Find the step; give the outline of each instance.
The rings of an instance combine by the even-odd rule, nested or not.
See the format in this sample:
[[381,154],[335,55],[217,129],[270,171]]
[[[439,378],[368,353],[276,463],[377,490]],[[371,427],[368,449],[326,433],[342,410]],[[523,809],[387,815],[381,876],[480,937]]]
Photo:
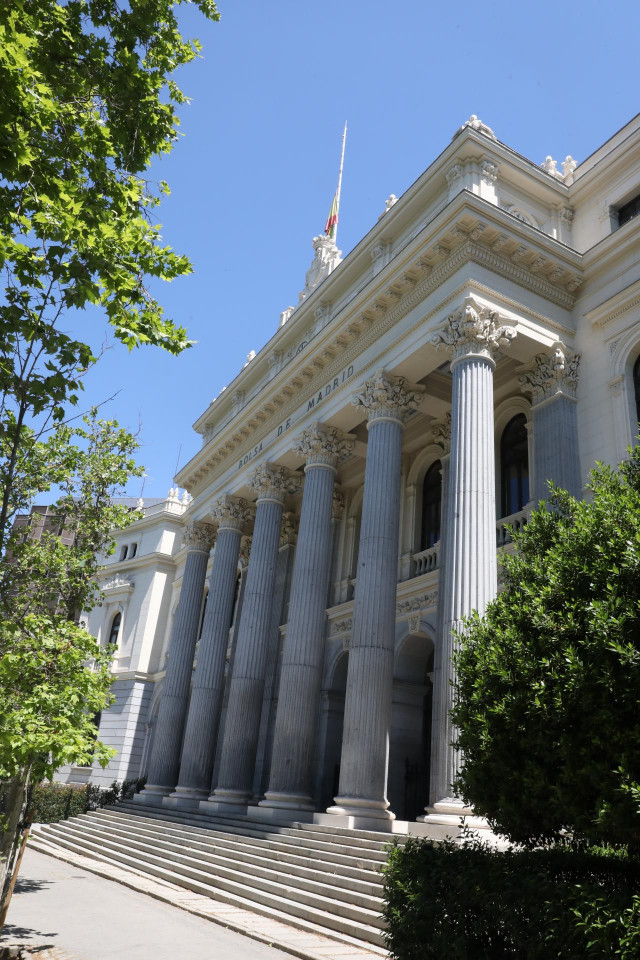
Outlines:
[[143,822],[153,825],[154,829],[169,832],[179,830],[202,837],[227,838],[235,837],[239,842],[248,843],[283,852],[305,852],[316,859],[371,870],[381,867],[386,862],[387,852],[382,850],[363,850],[346,846],[341,839],[337,842],[319,841],[295,833],[291,835],[264,831],[253,831],[243,827],[232,827],[225,829],[204,828],[173,824],[161,819],[111,813],[100,810],[87,815],[110,818],[114,826],[124,817],[133,825]]
[[55,835],[74,836],[81,842],[86,838],[94,843],[99,850],[101,843],[105,851],[130,853],[143,861],[161,865],[169,863],[171,868],[188,876],[213,875],[264,889],[292,887],[294,900],[302,893],[308,895],[304,902],[313,902],[309,897],[317,896],[364,909],[376,915],[380,913],[383,905],[379,890],[372,894],[354,889],[341,888],[333,883],[332,875],[307,868],[304,874],[293,875],[286,869],[274,869],[273,863],[263,858],[261,864],[253,863],[249,872],[245,860],[218,855],[204,855],[196,851],[181,849],[179,845],[166,842],[157,838],[133,839],[130,834],[111,834],[106,830],[96,830],[67,822],[63,825],[53,825],[45,832],[48,837],[52,831]]
[[[267,891],[245,886],[241,883],[219,878],[216,885],[175,872],[168,866],[158,866],[125,854],[109,855],[101,845],[78,841],[75,837],[65,835],[63,830],[52,831],[53,825],[34,826],[35,849],[40,838],[51,845],[58,846],[77,854],[125,868],[139,874],[151,876],[223,902],[232,903],[266,916],[278,914],[280,919],[295,926],[313,923],[327,932],[332,931],[383,947],[385,942],[380,928],[333,912],[338,902],[326,899],[325,906],[328,910]],[[368,915],[366,911],[359,911],[364,916]]]
[[246,816],[223,817],[219,815],[203,814],[195,812],[173,810],[160,806],[143,805],[127,802],[106,808],[117,812],[124,811],[135,816],[149,816],[154,819],[176,822],[191,825],[217,829],[231,827],[272,835],[276,834],[295,836],[304,835],[319,841],[328,840],[335,843],[344,842],[351,846],[369,850],[384,850],[395,840],[402,844],[408,839],[403,835],[394,835],[384,832],[366,831],[300,822],[284,821],[272,822]]
[[94,835],[119,836],[133,845],[151,841],[160,849],[181,854],[187,850],[190,856],[213,864],[220,859],[235,860],[261,868],[273,869],[274,863],[284,872],[293,876],[310,879],[321,877],[324,882],[347,891],[356,891],[371,896],[380,896],[383,878],[380,872],[346,867],[321,861],[313,861],[307,856],[271,850],[266,846],[257,846],[247,843],[239,843],[235,840],[206,838],[202,840],[189,837],[185,846],[185,838],[178,833],[166,831],[160,840],[158,832],[148,828],[139,830],[136,825],[118,824],[114,827],[103,819],[75,818],[67,824],[76,823],[81,830],[90,830]]

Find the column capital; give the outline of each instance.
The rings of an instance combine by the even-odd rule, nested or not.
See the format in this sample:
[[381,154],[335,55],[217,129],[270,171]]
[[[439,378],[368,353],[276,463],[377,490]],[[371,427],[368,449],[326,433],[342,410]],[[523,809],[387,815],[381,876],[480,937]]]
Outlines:
[[352,453],[355,445],[355,438],[345,434],[337,428],[326,425],[320,422],[315,422],[297,438],[293,446],[294,452],[299,456],[305,458],[306,466],[328,466],[334,468]]
[[373,378],[364,382],[361,392],[353,396],[351,401],[353,405],[365,407],[368,411],[368,419],[369,423],[379,419],[389,419],[398,421],[402,423],[412,409],[416,409],[422,401],[425,388],[419,385],[410,384],[405,378],[393,376],[380,369],[375,374]]
[[254,517],[254,506],[242,498],[233,497],[225,494],[214,503],[210,513],[213,521],[218,524],[218,530],[226,528],[244,533],[248,522]]
[[481,356],[492,360],[499,348],[507,347],[516,335],[515,325],[507,321],[496,312],[485,306],[481,306],[471,297],[467,297],[459,308],[447,317],[444,323],[431,338],[437,349],[443,346],[449,350],[452,364],[469,356]]
[[575,400],[579,375],[580,354],[571,352],[562,342],[557,341],[551,347],[549,352],[536,355],[528,366],[524,367],[518,379],[521,385],[521,391],[532,394],[532,402],[534,406],[561,394]]
[[434,444],[440,447],[444,455],[450,454],[451,426],[451,413],[448,411],[443,419],[433,421],[431,425],[434,440]]
[[215,538],[215,529],[213,525],[207,522],[201,521],[191,521],[187,527],[183,535],[182,542],[189,552],[200,552],[208,554],[212,548]]
[[257,494],[257,502],[264,500],[273,500],[283,504],[287,494],[294,494],[300,487],[302,478],[294,476],[286,467],[265,463],[258,468],[248,480],[248,484]]

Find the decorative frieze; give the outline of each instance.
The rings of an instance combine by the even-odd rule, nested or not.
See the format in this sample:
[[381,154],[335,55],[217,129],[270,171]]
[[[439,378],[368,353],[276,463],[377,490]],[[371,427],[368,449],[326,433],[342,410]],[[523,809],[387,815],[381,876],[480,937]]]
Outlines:
[[295,476],[284,467],[271,464],[264,464],[252,474],[247,483],[257,494],[257,501],[269,499],[283,503],[287,494],[293,494],[300,488],[301,478]]
[[215,529],[213,525],[209,523],[201,521],[195,521],[190,523],[183,534],[182,543],[189,551],[197,551],[209,554],[215,539]]
[[531,393],[534,405],[556,395],[564,395],[575,399],[579,375],[580,356],[569,351],[564,344],[558,342],[551,347],[551,353],[536,355],[530,365],[518,376],[522,391]]
[[468,297],[460,308],[448,316],[443,326],[432,336],[432,341],[437,348],[444,346],[448,348],[454,361],[471,354],[493,355],[498,349],[507,347],[517,334],[514,325],[505,322],[498,313],[476,303],[472,298]]
[[436,606],[438,599],[438,590],[435,589],[426,593],[407,598],[396,603],[396,615],[399,617],[411,613]]
[[134,589],[135,581],[131,578],[125,577],[121,575],[116,575],[116,576],[100,584],[100,589],[104,592],[108,592],[123,591],[130,592]]
[[245,533],[246,524],[254,517],[254,507],[245,500],[241,498],[235,498],[228,495],[224,495],[215,502],[211,510],[211,517],[218,525],[219,529],[226,528],[234,529]]
[[423,398],[425,388],[419,385],[409,384],[405,378],[388,375],[384,370],[378,370],[373,379],[365,381],[362,391],[352,398],[353,405],[365,407],[368,411],[369,422],[382,418],[399,420],[403,422],[411,411],[419,406]]
[[355,444],[355,438],[350,437],[334,427],[327,426],[319,422],[316,422],[304,430],[294,443],[293,448],[294,452],[305,460],[307,466],[316,465],[325,465],[335,468],[344,460],[352,454]]

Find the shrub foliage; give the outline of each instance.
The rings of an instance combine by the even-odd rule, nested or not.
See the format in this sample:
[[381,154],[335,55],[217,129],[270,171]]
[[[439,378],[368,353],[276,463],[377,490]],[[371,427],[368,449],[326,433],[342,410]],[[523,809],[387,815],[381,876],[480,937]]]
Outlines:
[[112,805],[122,800],[129,799],[144,786],[145,779],[136,780],[114,781],[109,788],[105,789],[93,784],[69,785],[53,782],[45,782],[35,785],[31,793],[28,817],[35,823],[48,823],[57,822],[102,807]]
[[513,957],[522,960],[635,960],[640,956],[640,862],[621,851],[590,850],[578,852],[560,848],[548,850],[496,851],[476,841],[459,846],[450,841],[440,844],[410,838],[404,847],[392,847],[385,873],[385,917],[388,926],[387,943],[393,960],[506,960]]

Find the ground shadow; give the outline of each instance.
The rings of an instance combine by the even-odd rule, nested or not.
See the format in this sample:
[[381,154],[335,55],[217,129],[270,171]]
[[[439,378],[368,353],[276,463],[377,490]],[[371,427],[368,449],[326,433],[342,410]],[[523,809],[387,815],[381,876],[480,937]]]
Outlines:
[[17,894],[24,893],[34,892],[51,887],[51,881],[41,880],[36,880],[28,878],[21,878],[19,877],[16,883],[14,892]]
[[[40,941],[36,949],[50,948],[56,945],[55,942],[49,942],[58,937],[58,932],[49,932],[47,933],[33,929],[9,924],[5,924],[0,933],[0,944],[4,944],[8,941],[23,943],[36,939]],[[48,942],[42,943],[43,939]]]

